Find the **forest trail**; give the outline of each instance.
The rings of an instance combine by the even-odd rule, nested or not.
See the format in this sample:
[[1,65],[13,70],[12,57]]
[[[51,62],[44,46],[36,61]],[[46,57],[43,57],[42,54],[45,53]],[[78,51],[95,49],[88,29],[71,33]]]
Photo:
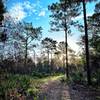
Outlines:
[[98,97],[100,96],[100,92],[96,92],[95,90],[91,90],[87,88],[89,87],[84,87],[81,85],[73,85],[69,84],[69,85],[65,83],[62,83],[58,80],[54,80],[56,81],[52,81],[48,82],[48,85],[47,83],[41,86],[42,92],[40,95],[39,100],[100,100],[100,99],[96,99],[97,95]]

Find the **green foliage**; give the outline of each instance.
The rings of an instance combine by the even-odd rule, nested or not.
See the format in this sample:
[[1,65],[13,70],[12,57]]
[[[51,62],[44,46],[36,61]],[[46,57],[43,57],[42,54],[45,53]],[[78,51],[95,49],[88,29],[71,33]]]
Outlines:
[[30,82],[30,78],[27,77],[27,76],[23,76],[17,80],[19,82],[19,86],[24,89],[26,90],[29,86]]
[[38,89],[34,87],[35,88],[28,88],[27,90],[27,94],[31,96],[38,96],[36,95],[40,92],[39,91]]
[[100,100],[100,96],[96,96],[96,100]]
[[46,77],[50,74],[48,74],[44,72],[41,73],[36,71],[33,71],[32,76],[35,78],[41,78]]
[[43,47],[47,49],[52,50],[56,49],[56,47],[57,41],[54,40],[50,38],[47,38],[43,39],[41,43],[42,43]]
[[94,14],[92,16],[88,17],[88,26],[89,34],[90,40],[89,38],[90,42],[90,46],[95,50],[95,52],[99,53],[100,51],[100,45],[99,47],[100,43],[100,9],[99,11],[100,7],[100,2],[98,2],[95,6]]
[[81,72],[76,72],[78,73],[73,73],[71,77],[71,81],[72,81],[76,83],[82,83],[84,79],[83,76]]
[[88,17],[88,24],[89,38],[89,43],[91,50],[90,48],[90,52],[91,56],[90,54],[91,62],[91,72],[93,73],[91,73],[93,81],[99,80],[99,76],[97,75],[99,75],[100,67],[100,62],[99,64],[100,60],[100,9],[99,11],[100,7],[100,2],[98,2],[95,6],[94,14],[92,16]]
[[73,23],[72,17],[75,17],[79,15],[80,13],[80,9],[79,2],[76,2],[72,0],[71,4],[70,1],[71,0],[61,0],[55,3],[52,3],[52,4],[48,6],[48,8],[52,13],[50,16],[52,19],[50,23],[51,25],[51,30],[54,31],[61,31],[61,30],[65,31],[66,30],[69,34],[71,30],[70,29],[70,25],[76,24],[75,23],[74,21]]
[[40,74],[37,72],[33,72],[33,75],[29,76],[30,75],[25,75],[15,74],[17,75],[13,74],[8,74],[2,75],[3,77],[2,76],[2,81],[0,83],[0,100],[2,96],[3,98],[3,100],[7,92],[8,95],[9,93],[9,97],[11,93],[12,94],[16,97],[20,97],[20,95],[30,96],[34,97],[38,98],[37,97],[40,92],[40,88],[42,84],[46,83],[50,80],[56,80],[61,78],[62,76],[62,74],[58,74],[54,76],[52,75],[53,76],[48,76],[48,75],[44,73]]
[[24,75],[20,76],[22,75],[19,75],[7,74],[6,78],[3,80],[2,81],[0,84],[0,95],[6,95],[4,94],[10,90],[18,89],[18,91],[22,89],[25,91],[29,88],[30,80],[30,78],[28,76]]

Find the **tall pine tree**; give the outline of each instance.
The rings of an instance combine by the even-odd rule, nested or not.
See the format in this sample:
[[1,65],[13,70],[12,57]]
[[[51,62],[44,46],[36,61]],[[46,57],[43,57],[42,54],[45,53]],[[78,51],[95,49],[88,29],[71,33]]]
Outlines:
[[79,3],[81,2],[76,2],[75,0],[71,0],[71,3],[70,0],[60,0],[59,2],[53,3],[53,4],[48,6],[48,8],[52,13],[50,16],[52,19],[50,23],[51,25],[51,30],[54,31],[63,31],[65,35],[65,42],[66,46],[65,44],[66,48],[66,70],[65,74],[66,72],[66,77],[69,78],[68,63],[68,43],[67,38],[68,40],[68,34],[71,32],[70,27],[71,25],[75,24],[73,20],[73,18],[79,15],[80,14],[79,11],[80,10]]
[[83,13],[84,19],[84,23],[85,37],[85,49],[86,55],[86,59],[87,73],[87,77],[88,85],[92,84],[91,83],[91,72],[89,62],[89,48],[88,43],[89,45],[88,40],[88,32],[87,21],[86,14],[87,16],[86,11],[86,2],[90,2],[95,1],[97,0],[81,0],[83,5]]

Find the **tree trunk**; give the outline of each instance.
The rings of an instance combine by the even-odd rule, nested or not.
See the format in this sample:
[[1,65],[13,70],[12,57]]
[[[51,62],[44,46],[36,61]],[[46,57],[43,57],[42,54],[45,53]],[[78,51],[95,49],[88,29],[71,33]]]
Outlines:
[[27,45],[27,40],[26,38],[25,49],[25,60],[24,65],[26,68],[27,60],[27,50],[29,49],[27,47],[28,43]]
[[2,47],[3,51],[2,49],[3,53],[2,51],[1,61],[5,60],[4,59],[5,51],[4,53],[5,49],[4,51],[5,47],[5,42],[3,45],[3,49]]
[[65,63],[64,54],[63,55],[63,69],[65,67]]
[[65,65],[66,63],[65,69],[66,77],[69,78],[69,74],[68,65],[68,49],[67,36],[67,27],[65,30],[65,41],[66,53],[66,61]]
[[34,65],[35,63],[35,50],[33,48],[34,56]]
[[91,83],[91,74],[89,62],[89,53],[88,40],[88,33],[87,24],[86,13],[86,9],[85,0],[83,0],[83,10],[84,18],[84,22],[85,36],[85,47],[86,57],[86,61],[87,73],[87,77],[88,85],[92,84]]
[[48,66],[50,62],[49,59],[49,50],[47,51],[48,57]]
[[[66,58],[65,62],[66,60],[65,66],[65,70],[66,78],[69,79],[69,75],[68,64],[68,49],[67,36],[67,24],[66,19],[67,21],[66,17],[64,19],[64,26],[65,38],[65,43],[66,51],[66,55],[65,60]],[[64,16],[66,16],[65,14],[66,12],[66,4],[67,4],[66,0],[65,1],[64,14]]]
[[52,65],[52,51],[51,53],[51,67]]

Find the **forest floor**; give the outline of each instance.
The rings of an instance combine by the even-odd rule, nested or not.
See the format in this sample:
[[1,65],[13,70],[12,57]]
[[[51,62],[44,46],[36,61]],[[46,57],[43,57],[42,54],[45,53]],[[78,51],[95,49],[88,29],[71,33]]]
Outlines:
[[[16,75],[8,74],[3,80],[3,77],[0,83],[0,95],[0,100],[100,100],[100,88],[90,87],[79,84],[75,84],[75,83],[68,81],[70,82],[61,81],[64,77],[64,75],[46,76],[48,77],[39,78],[35,78],[31,76],[25,75]],[[5,95],[1,95],[3,93],[5,93]]]
[[39,99],[37,100],[100,100],[100,91],[96,89],[93,89],[93,88],[81,85],[69,84],[62,82],[58,80],[53,80],[55,81],[50,81],[47,83],[41,86],[42,94],[41,92]]

